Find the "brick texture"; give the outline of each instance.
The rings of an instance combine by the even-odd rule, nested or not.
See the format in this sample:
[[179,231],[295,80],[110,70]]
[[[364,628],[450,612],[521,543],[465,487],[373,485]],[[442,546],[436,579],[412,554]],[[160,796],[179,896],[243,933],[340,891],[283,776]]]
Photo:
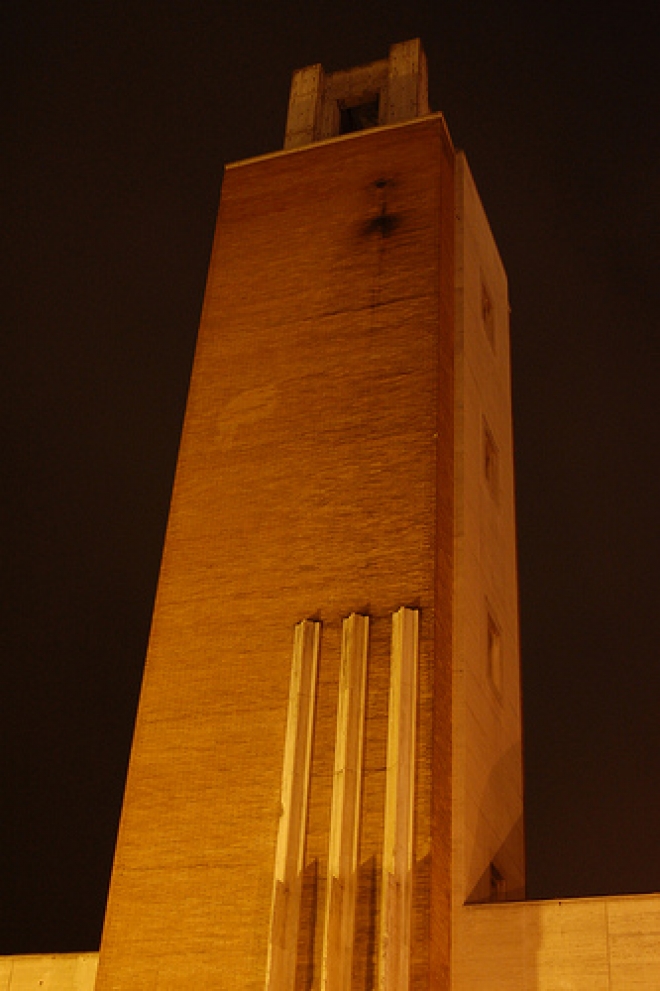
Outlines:
[[354,610],[371,616],[364,788],[353,986],[368,989],[373,983],[378,918],[391,613],[403,604],[421,609],[413,956],[413,988],[446,987],[449,946],[450,767],[453,442],[453,154],[441,117],[434,117],[232,166],[226,173],[174,490],[101,951],[97,991],[168,991],[187,986],[261,990],[264,984],[293,629],[303,617],[323,623],[298,971],[299,987],[318,987],[342,619]]

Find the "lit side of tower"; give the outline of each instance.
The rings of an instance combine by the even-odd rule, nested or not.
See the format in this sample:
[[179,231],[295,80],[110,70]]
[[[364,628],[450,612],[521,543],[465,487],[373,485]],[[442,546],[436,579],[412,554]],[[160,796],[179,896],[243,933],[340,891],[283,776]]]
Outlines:
[[459,910],[465,901],[519,896],[524,888],[517,613],[506,279],[464,159],[455,152],[441,115],[427,113],[425,58],[418,41],[394,46],[387,60],[327,77],[319,65],[294,74],[284,151],[227,168],[188,404],[102,943],[96,991],[162,991],[189,986],[267,991],[450,988],[453,946],[460,946]]

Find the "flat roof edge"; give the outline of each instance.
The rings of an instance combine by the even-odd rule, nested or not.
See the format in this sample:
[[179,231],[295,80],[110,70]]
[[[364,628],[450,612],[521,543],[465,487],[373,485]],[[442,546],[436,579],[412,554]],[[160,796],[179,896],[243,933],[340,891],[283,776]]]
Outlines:
[[359,131],[307,143],[296,148],[280,149],[276,151],[225,164],[225,170],[234,169],[284,156],[288,156],[304,152],[330,144],[358,139],[374,133],[416,126],[422,124],[436,121],[443,124],[445,133],[454,151],[455,149],[444,116],[442,112],[435,112],[408,120],[374,127]]

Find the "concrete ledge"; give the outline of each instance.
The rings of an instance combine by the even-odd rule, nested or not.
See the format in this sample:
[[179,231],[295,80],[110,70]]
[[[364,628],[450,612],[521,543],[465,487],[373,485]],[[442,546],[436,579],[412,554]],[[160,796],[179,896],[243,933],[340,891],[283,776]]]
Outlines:
[[0,991],[93,991],[95,983],[98,961],[98,952],[79,954],[45,954],[6,956],[0,957]]

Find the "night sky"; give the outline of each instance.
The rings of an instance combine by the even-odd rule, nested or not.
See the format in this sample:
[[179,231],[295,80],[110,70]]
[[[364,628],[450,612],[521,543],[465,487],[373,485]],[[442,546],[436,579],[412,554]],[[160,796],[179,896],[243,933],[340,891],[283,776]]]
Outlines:
[[466,150],[510,278],[524,693],[528,872],[530,898],[660,890],[660,408],[660,229],[658,27],[655,3],[482,2],[319,0],[203,0],[144,2],[3,0],[0,26],[3,48],[3,181],[2,540],[0,740],[0,953],[93,950],[98,945],[179,438],[224,164],[281,148],[291,70],[319,61],[330,71],[384,58],[391,43],[420,35],[429,57],[431,108],[444,111],[455,143]]

